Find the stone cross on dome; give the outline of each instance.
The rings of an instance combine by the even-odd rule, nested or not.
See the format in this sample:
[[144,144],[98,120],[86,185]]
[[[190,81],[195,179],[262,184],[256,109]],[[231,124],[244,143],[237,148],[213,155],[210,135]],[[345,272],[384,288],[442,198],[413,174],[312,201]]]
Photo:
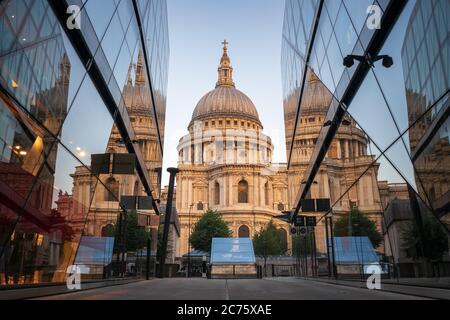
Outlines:
[[228,45],[229,44],[226,39],[222,42],[222,43],[224,47],[224,51],[227,51]]

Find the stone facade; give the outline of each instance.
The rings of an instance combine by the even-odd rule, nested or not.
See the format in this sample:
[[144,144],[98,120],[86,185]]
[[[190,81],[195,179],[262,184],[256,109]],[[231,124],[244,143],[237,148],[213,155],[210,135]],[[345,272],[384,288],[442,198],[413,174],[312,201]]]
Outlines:
[[290,250],[289,225],[273,218],[283,210],[289,208],[287,195],[286,166],[273,164],[272,159],[273,147],[271,139],[262,132],[263,128],[256,108],[250,99],[243,93],[236,89],[232,76],[233,69],[228,54],[227,42],[224,42],[224,51],[218,71],[219,79],[215,89],[204,96],[195,108],[189,128],[189,134],[182,138],[178,146],[180,172],[177,177],[177,198],[176,203],[181,225],[181,237],[178,255],[182,256],[190,250],[189,241],[189,231],[206,210],[211,209],[220,212],[233,233],[233,237],[253,237],[255,233],[272,221],[276,224],[281,233],[286,239]]
[[[273,146],[270,138],[262,133],[263,128],[256,108],[247,96],[235,88],[227,45],[224,41],[224,50],[219,69],[219,80],[215,89],[204,96],[195,109],[188,129],[190,133],[181,139],[178,147],[180,172],[177,179],[177,206],[181,223],[180,257],[189,251],[189,231],[207,209],[218,210],[229,225],[234,237],[245,236],[251,237],[272,220],[287,239],[289,251],[292,247],[289,225],[274,219],[284,210],[291,210],[295,204],[298,191],[324,124],[329,107],[332,101],[332,94],[313,72],[308,73],[307,89],[303,98],[302,112],[297,121],[296,103],[285,103],[286,132],[293,132],[293,127],[297,125],[295,138],[287,137],[287,147],[293,149],[290,169],[285,165],[272,163]],[[345,126],[341,126],[325,159],[310,193],[311,198],[329,198],[334,205],[333,212],[335,219],[348,213],[352,207],[357,207],[376,223],[378,230],[382,232],[383,210],[379,187],[388,193],[383,197],[390,198],[388,185],[377,180],[379,164],[375,162],[375,156],[368,154],[368,139],[349,116]],[[316,229],[317,252],[325,252],[325,229],[323,218]],[[298,93],[289,98],[298,102]],[[317,218],[321,217],[324,213],[316,213]],[[405,192],[406,186],[398,186]],[[379,251],[385,250],[380,246]]]

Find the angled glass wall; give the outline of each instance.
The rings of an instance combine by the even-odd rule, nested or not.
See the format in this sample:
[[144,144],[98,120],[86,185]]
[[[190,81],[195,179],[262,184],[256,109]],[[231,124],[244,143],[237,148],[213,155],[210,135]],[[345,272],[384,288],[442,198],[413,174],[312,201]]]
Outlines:
[[[149,4],[136,12],[132,0],[86,1],[7,0],[0,3],[0,153],[0,287],[12,288],[33,284],[65,283],[71,265],[78,264],[82,271],[82,281],[100,280],[112,277],[137,276],[144,274],[147,240],[151,234],[155,235],[160,220],[156,217],[154,203],[131,210],[124,203],[123,197],[159,196],[160,178],[157,169],[161,167],[167,81],[168,42],[166,1],[144,1]],[[81,33],[70,32],[66,23],[70,15],[65,12],[70,4],[78,6]],[[153,30],[141,38],[138,21],[154,21],[157,17],[158,23]],[[131,169],[125,172],[119,170],[121,155],[133,155]],[[110,155],[101,165],[108,169],[100,171],[94,168],[95,155]],[[151,249],[156,251],[156,240]]]
[[[449,1],[335,1],[331,0],[317,1],[288,0],[286,4],[282,66],[284,83],[287,154],[291,179],[295,182],[289,184],[291,201],[300,215],[315,215],[318,223],[314,233],[318,258],[315,263],[304,262],[307,276],[327,275],[342,278],[364,279],[368,274],[362,254],[360,261],[347,262],[339,255],[347,249],[358,252],[358,242],[354,239],[360,239],[362,253],[370,242],[378,256],[378,265],[385,279],[423,283],[437,283],[450,275],[449,234],[449,143],[448,124],[450,79],[449,74],[449,22],[444,13],[449,11]],[[387,55],[392,58],[393,64],[382,60],[371,62],[354,60],[352,64],[344,64],[344,58],[350,55],[367,57],[368,52],[372,55]],[[330,199],[331,208],[307,208],[308,200]],[[305,41],[297,41],[299,26],[314,24],[312,29]],[[368,28],[377,7],[381,13],[380,28]],[[313,259],[309,249],[299,253]],[[313,23],[305,15],[316,19]]]

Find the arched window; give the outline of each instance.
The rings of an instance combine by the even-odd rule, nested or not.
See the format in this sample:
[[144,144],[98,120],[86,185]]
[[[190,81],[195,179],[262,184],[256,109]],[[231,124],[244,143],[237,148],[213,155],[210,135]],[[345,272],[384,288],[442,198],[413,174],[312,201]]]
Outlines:
[[197,203],[197,211],[203,211],[204,209],[204,205],[201,201]]
[[287,233],[285,229],[280,228],[279,230],[278,228],[278,234],[280,238],[283,248],[284,251],[287,251]]
[[217,182],[216,181],[214,188],[214,205],[220,205],[220,184]]
[[265,205],[268,206],[270,205],[269,198],[269,184],[270,183],[266,182],[264,192],[265,190]]
[[241,226],[238,231],[238,237],[241,238],[249,238],[250,236],[250,231],[248,227],[244,225],[245,226]]
[[105,185],[105,187],[106,185],[104,197],[105,201],[112,201],[110,202],[118,201],[119,189],[119,183],[114,177],[110,177],[106,180]]
[[243,180],[239,182],[238,187],[238,203],[248,203],[248,191],[249,187],[247,181]]
[[280,202],[278,205],[278,211],[284,211],[285,209],[285,205],[284,204]]
[[109,224],[105,226],[104,226],[101,231],[101,236],[104,237],[110,237],[114,236],[114,225],[110,224]]

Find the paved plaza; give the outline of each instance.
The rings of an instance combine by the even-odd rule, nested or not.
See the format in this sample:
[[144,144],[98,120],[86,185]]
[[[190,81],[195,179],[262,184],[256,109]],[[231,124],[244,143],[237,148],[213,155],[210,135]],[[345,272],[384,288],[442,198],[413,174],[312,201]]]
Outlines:
[[297,279],[245,280],[217,280],[195,279],[158,279],[133,283],[125,285],[84,291],[43,298],[53,300],[225,300],[313,300],[406,300],[423,299],[416,296],[380,291],[370,291],[366,289]]

